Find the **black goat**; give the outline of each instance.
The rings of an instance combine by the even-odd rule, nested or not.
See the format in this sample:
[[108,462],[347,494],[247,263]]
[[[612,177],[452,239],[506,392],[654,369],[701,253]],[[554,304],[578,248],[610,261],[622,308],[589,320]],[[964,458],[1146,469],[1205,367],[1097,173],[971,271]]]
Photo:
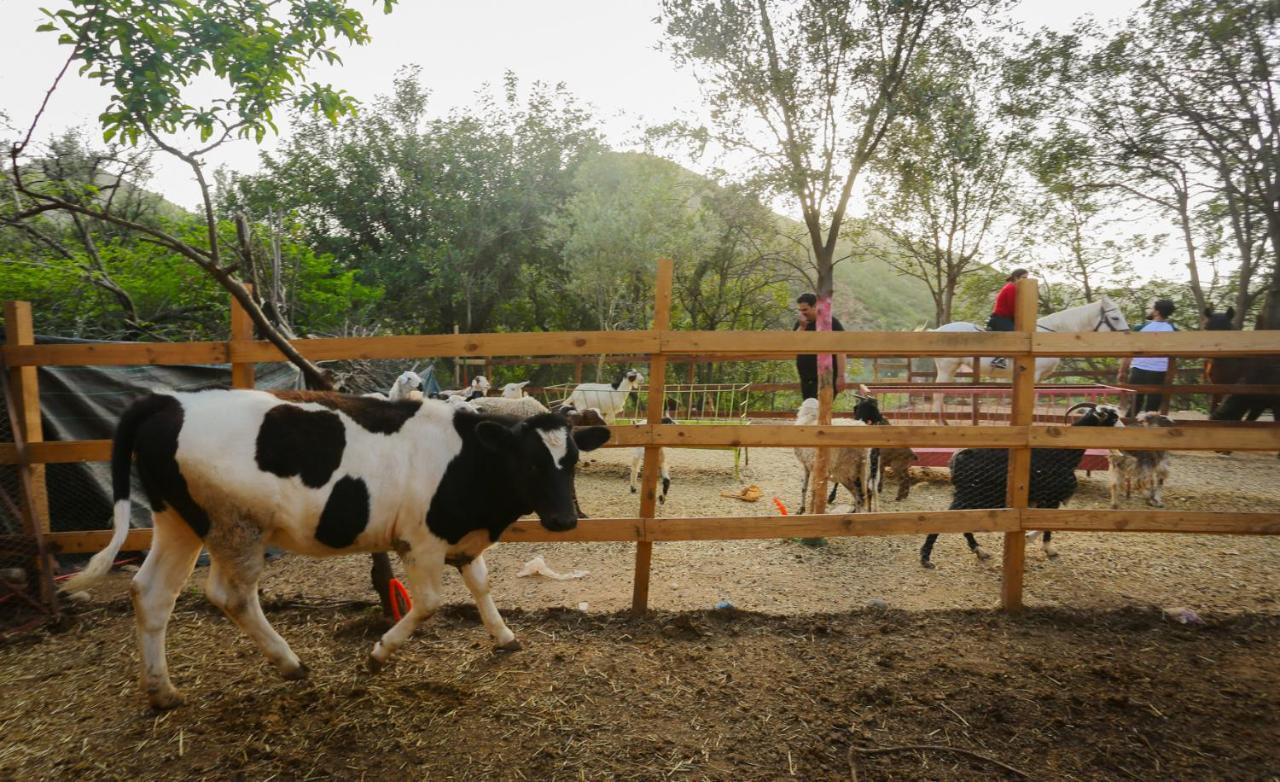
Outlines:
[[[908,498],[912,484],[909,465],[919,457],[909,448],[880,448],[878,469],[879,473],[878,490],[882,490],[884,485],[884,472],[891,469],[898,480],[898,487],[896,501],[901,501]],[[889,421],[884,417],[878,407],[878,402],[872,398],[861,398],[853,410],[853,418],[870,425],[889,425]]]
[[[953,497],[950,510],[1007,508],[1006,498],[1009,451],[1005,449],[984,449],[973,448],[956,451],[950,462]],[[1029,507],[1056,508],[1068,501],[1076,490],[1078,483],[1075,472],[1086,449],[1058,449],[1032,448]],[[1087,413],[1073,422],[1072,426],[1115,426],[1120,419],[1119,410],[1112,406],[1084,402],[1071,406],[1067,415],[1082,407],[1090,408]],[[933,568],[930,556],[938,533],[927,535],[920,553],[922,567]],[[968,546],[981,561],[991,556],[980,547],[972,533],[964,533]],[[1045,555],[1054,556],[1050,543],[1051,533],[1047,530],[1044,534]]]

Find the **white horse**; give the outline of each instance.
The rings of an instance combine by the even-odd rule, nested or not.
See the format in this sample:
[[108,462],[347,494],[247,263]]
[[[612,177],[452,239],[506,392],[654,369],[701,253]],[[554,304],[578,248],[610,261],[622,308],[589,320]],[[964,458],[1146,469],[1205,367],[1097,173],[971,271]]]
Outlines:
[[[1095,301],[1045,316],[1037,320],[1037,330],[1041,332],[1075,332],[1102,331],[1129,332],[1130,328],[1120,308],[1108,297],[1104,295]],[[972,369],[973,360],[969,357],[934,358],[937,383],[952,382],[962,366]],[[980,362],[982,376],[988,378],[1012,378],[1012,364],[993,366],[993,357],[981,357]],[[935,332],[962,333],[986,332],[983,328],[969,322],[952,322],[937,328]],[[1051,373],[1060,361],[1059,357],[1036,358],[1035,381],[1039,382]],[[942,424],[947,424],[943,415],[944,393],[934,393],[934,410]]]

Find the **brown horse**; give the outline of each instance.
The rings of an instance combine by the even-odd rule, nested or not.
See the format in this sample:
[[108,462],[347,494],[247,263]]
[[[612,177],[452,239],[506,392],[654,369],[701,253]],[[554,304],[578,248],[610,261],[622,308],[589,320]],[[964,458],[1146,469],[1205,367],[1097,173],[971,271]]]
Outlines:
[[[1246,361],[1239,358],[1230,357],[1226,358],[1207,359],[1204,368],[1204,379],[1207,384],[1228,385],[1237,383],[1247,366]],[[1212,307],[1205,307],[1201,328],[1208,331],[1233,330],[1234,308],[1230,306],[1224,313],[1216,313]],[[1210,399],[1210,412],[1217,408],[1222,395],[1214,393]]]

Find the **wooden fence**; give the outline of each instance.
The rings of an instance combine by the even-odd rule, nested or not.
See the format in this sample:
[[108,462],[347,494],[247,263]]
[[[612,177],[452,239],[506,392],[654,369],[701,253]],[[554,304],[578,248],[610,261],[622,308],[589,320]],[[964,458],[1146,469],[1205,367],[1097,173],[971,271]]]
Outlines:
[[[511,541],[629,541],[638,544],[632,606],[638,613],[646,608],[653,543],[691,540],[980,532],[1005,532],[1001,602],[1009,611],[1021,608],[1025,530],[1280,534],[1280,514],[1117,510],[1049,510],[1028,508],[1031,447],[1205,450],[1280,450],[1280,426],[1207,426],[1142,429],[1075,428],[1034,422],[1034,358],[1041,356],[1174,356],[1199,357],[1280,355],[1280,331],[1140,333],[1039,333],[1034,330],[1036,281],[1020,282],[1017,331],[1004,333],[858,332],[683,332],[669,330],[673,264],[658,263],[654,321],[650,330],[621,332],[492,333],[297,340],[297,351],[313,360],[445,357],[647,355],[651,387],[663,385],[668,361],[734,355],[783,360],[799,353],[837,352],[862,357],[1005,355],[1013,357],[1012,418],[1009,425],[876,427],[662,425],[661,394],[650,394],[646,423],[615,426],[609,447],[644,446],[646,468],[636,517],[582,520],[574,531],[553,534],[532,521],[517,522],[502,538]],[[877,446],[994,447],[1011,449],[1008,507],[990,510],[676,518],[656,518],[657,448],[711,446],[789,447],[812,446]],[[8,341],[1,350],[10,391],[20,407],[19,423],[26,443],[0,445],[0,464],[18,464],[31,478],[30,496],[25,496],[33,532],[57,552],[91,552],[107,544],[110,531],[50,533],[44,464],[110,460],[110,441],[41,442],[36,366],[230,363],[233,387],[252,387],[254,363],[283,360],[272,344],[254,340],[248,316],[234,304],[229,341],[174,344],[33,345],[30,306],[16,301],[5,306]],[[133,530],[125,549],[148,547],[150,530]]]

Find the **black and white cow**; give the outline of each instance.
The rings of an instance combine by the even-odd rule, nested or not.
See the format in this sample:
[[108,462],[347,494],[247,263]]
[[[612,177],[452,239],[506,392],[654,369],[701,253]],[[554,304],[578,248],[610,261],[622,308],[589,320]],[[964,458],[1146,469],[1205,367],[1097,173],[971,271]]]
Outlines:
[[368,663],[376,671],[441,606],[443,566],[457,566],[474,598],[485,626],[501,650],[520,648],[490,597],[483,553],[520,516],[534,512],[549,531],[565,531],[577,525],[571,490],[579,451],[596,449],[610,438],[607,427],[571,428],[563,417],[548,413],[523,420],[467,412],[438,401],[391,401],[326,393],[210,390],[196,393],[152,394],[133,403],[118,423],[112,453],[114,528],[112,542],[63,588],[74,592],[107,573],[128,532],[131,458],[136,455],[140,477],[155,515],[153,544],[131,587],[142,658],[142,685],[153,708],[178,706],[182,699],[168,678],[164,631],[176,598],[204,545],[212,558],[206,593],[259,647],[286,679],[304,678],[307,669],[263,616],[257,589],[267,544],[315,557],[395,550],[403,562],[413,599],[413,609],[379,639]]

